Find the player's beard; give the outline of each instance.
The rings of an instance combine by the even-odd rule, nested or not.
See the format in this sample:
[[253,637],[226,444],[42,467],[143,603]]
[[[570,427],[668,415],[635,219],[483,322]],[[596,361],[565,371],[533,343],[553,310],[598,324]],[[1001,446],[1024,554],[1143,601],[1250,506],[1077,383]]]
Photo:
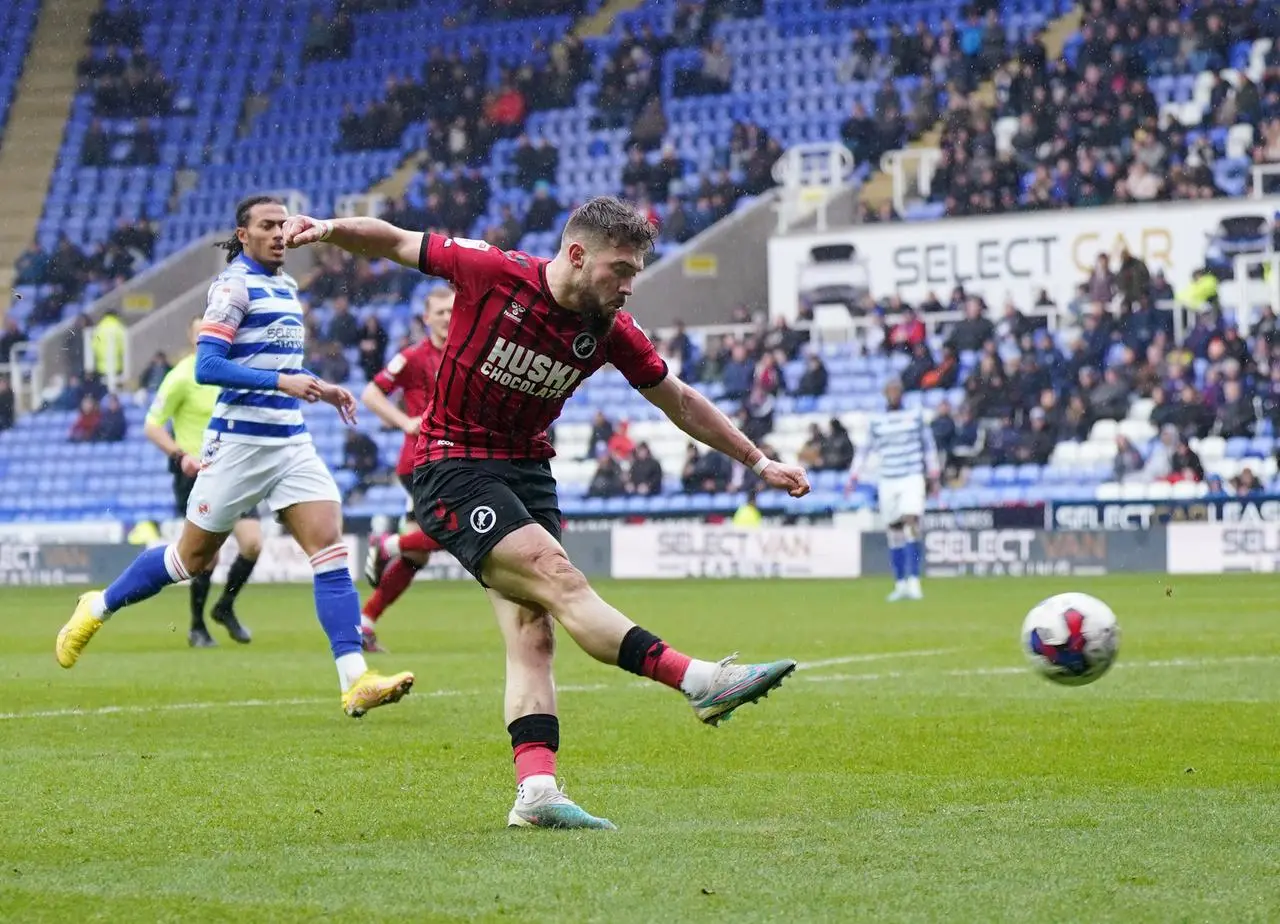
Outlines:
[[587,332],[600,339],[606,336],[611,330],[615,322],[619,309],[604,306],[597,302],[589,307],[585,308],[582,312],[584,327]]

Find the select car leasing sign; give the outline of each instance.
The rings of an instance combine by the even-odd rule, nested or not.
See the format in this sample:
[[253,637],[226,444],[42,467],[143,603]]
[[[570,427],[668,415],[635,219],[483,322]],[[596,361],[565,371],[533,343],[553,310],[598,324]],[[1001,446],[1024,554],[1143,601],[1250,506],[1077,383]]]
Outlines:
[[[769,243],[769,314],[794,320],[802,299],[812,301],[833,287],[883,298],[896,293],[910,304],[919,304],[931,291],[945,304],[956,285],[983,296],[995,311],[1010,296],[1021,308],[1028,308],[1041,288],[1062,308],[1073,296],[1077,285],[1085,281],[1101,253],[1109,256],[1112,270],[1118,269],[1120,253],[1126,249],[1146,262],[1152,274],[1162,271],[1176,290],[1218,250],[1222,220],[1251,217],[1269,220],[1280,207],[1280,196],[1256,200],[1218,200],[1214,202],[1078,209],[1055,212],[856,226],[825,233],[774,237]],[[812,251],[817,246],[852,252],[835,262],[815,262]]]
[[611,531],[611,575],[618,578],[746,577],[759,578],[858,578],[861,568],[861,542],[858,530],[834,526],[763,526],[751,529],[738,529],[731,526],[694,523],[616,524]]

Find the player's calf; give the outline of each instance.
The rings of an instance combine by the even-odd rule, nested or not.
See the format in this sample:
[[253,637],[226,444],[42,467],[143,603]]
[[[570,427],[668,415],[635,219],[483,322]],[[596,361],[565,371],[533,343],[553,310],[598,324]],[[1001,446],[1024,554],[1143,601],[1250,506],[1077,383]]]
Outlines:
[[551,614],[589,655],[683,692],[701,720],[714,725],[742,705],[764,697],[795,669],[795,662],[787,660],[755,665],[736,665],[731,658],[716,662],[691,658],[640,627],[602,599],[558,545],[538,527],[526,527],[505,537],[488,557],[485,573],[486,583],[509,598],[534,601]]
[[909,599],[923,599],[922,589],[920,580],[923,554],[919,518],[912,516],[904,518],[902,525],[904,544],[905,595]]

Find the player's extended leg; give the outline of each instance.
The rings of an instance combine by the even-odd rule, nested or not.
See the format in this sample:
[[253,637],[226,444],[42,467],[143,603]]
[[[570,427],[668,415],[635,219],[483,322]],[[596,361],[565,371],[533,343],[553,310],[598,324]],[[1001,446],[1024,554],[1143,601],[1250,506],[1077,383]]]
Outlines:
[[238,595],[249,579],[260,555],[262,547],[262,532],[259,520],[251,518],[242,518],[236,525],[233,531],[237,541],[238,551],[237,557],[228,570],[227,579],[223,592],[213,610],[212,619],[223,626],[237,643],[248,644],[251,640],[251,632],[239,622],[234,610],[234,604]]
[[886,531],[891,563],[895,581],[895,588],[886,599],[890,602],[896,602],[908,598],[908,562],[907,539],[901,520],[889,525]]
[[317,616],[330,642],[341,684],[343,708],[352,717],[359,718],[372,708],[396,702],[409,692],[414,682],[413,674],[407,672],[385,677],[369,670],[361,651],[359,598],[351,578],[347,550],[341,535],[342,512],[338,501],[319,500],[296,503],[282,509],[281,517],[286,527],[309,557],[314,573],[314,596]]
[[796,661],[782,660],[760,664],[736,664],[734,655],[717,662],[690,659],[637,625],[599,597],[551,534],[539,524],[526,524],[504,535],[484,558],[482,576],[485,584],[511,599],[528,601],[553,615],[583,649],[594,658],[657,681],[685,693],[700,721],[716,725],[740,706],[763,698],[796,668]]
[[614,829],[609,821],[590,815],[565,796],[556,783],[556,755],[559,745],[559,727],[553,671],[555,644],[553,619],[541,608],[511,600],[490,589],[488,593],[503,635],[506,651],[506,688],[504,702],[504,716],[512,744],[518,793],[508,817],[508,825],[519,827],[582,828]]
[[386,652],[377,640],[375,626],[379,618],[412,584],[418,572],[429,560],[431,552],[439,549],[440,545],[416,527],[404,535],[376,537],[371,538],[369,558],[376,561],[375,574],[370,574],[370,561],[366,560],[366,575],[376,589],[362,607],[361,624],[362,645],[366,652]]
[[176,543],[146,550],[103,592],[94,591],[82,595],[72,616],[58,634],[55,651],[58,662],[66,669],[73,666],[89,641],[111,615],[123,608],[150,598],[166,586],[210,570],[228,533],[209,532],[187,521]]
[[919,600],[924,598],[920,581],[922,561],[922,549],[920,525],[920,518],[913,515],[903,516],[902,527],[904,539],[906,582],[906,595],[908,599]]

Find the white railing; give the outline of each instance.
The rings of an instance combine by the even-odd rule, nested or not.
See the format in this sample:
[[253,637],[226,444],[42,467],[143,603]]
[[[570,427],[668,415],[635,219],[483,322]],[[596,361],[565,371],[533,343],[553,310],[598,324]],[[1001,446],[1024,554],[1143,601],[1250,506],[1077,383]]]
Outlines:
[[335,202],[334,217],[338,218],[359,217],[380,217],[385,209],[388,200],[385,195],[369,193],[361,193],[339,196]]
[[932,179],[943,153],[938,148],[905,148],[885,153],[881,158],[881,169],[890,174],[893,182],[893,202],[897,215],[905,214],[909,199],[927,200],[930,194]]
[[13,345],[10,354],[10,361],[7,368],[12,390],[14,394],[15,409],[18,413],[37,410],[40,405],[40,398],[43,387],[42,371],[43,367],[39,360],[39,344],[28,341],[23,341]]
[[1266,195],[1264,178],[1268,176],[1280,176],[1280,163],[1257,164],[1251,167],[1252,181],[1252,198],[1262,198]]
[[824,231],[828,228],[827,208],[832,199],[840,192],[851,186],[856,165],[853,155],[844,145],[834,142],[823,142],[794,145],[772,167],[772,175],[781,188],[777,233],[786,233],[798,220],[815,211],[817,231]]
[[288,214],[305,214],[310,212],[310,200],[305,194],[296,189],[280,189],[267,191],[265,195],[274,196],[282,201]]
[[[1257,304],[1269,305],[1275,313],[1280,314],[1280,254],[1269,252],[1237,255],[1233,258],[1234,282],[1237,291],[1236,300],[1236,321],[1242,330],[1248,331],[1252,328],[1253,310]],[[1251,269],[1257,266],[1263,267],[1263,279],[1253,280],[1249,274]]]
[[[833,306],[830,313],[818,317],[813,321],[797,321],[790,325],[792,330],[809,332],[814,345],[832,342],[848,342],[868,330],[886,324],[891,326],[904,318],[902,314],[852,316],[844,306]],[[759,321],[697,326],[696,331],[705,338],[732,335],[740,338],[759,334],[762,329]],[[1043,319],[1051,333],[1071,325],[1070,313],[1057,307],[1033,308],[1019,312],[1027,319]],[[1171,313],[1176,343],[1182,341],[1188,328],[1188,309],[1173,300],[1155,302],[1154,309]],[[964,318],[962,311],[942,311],[938,312],[917,312],[917,316],[924,325],[928,336],[933,336],[941,325],[955,323]],[[675,334],[675,327],[659,327],[654,329],[655,338],[661,342]],[[1118,300],[1107,307],[1111,314],[1119,317],[1122,309]]]

